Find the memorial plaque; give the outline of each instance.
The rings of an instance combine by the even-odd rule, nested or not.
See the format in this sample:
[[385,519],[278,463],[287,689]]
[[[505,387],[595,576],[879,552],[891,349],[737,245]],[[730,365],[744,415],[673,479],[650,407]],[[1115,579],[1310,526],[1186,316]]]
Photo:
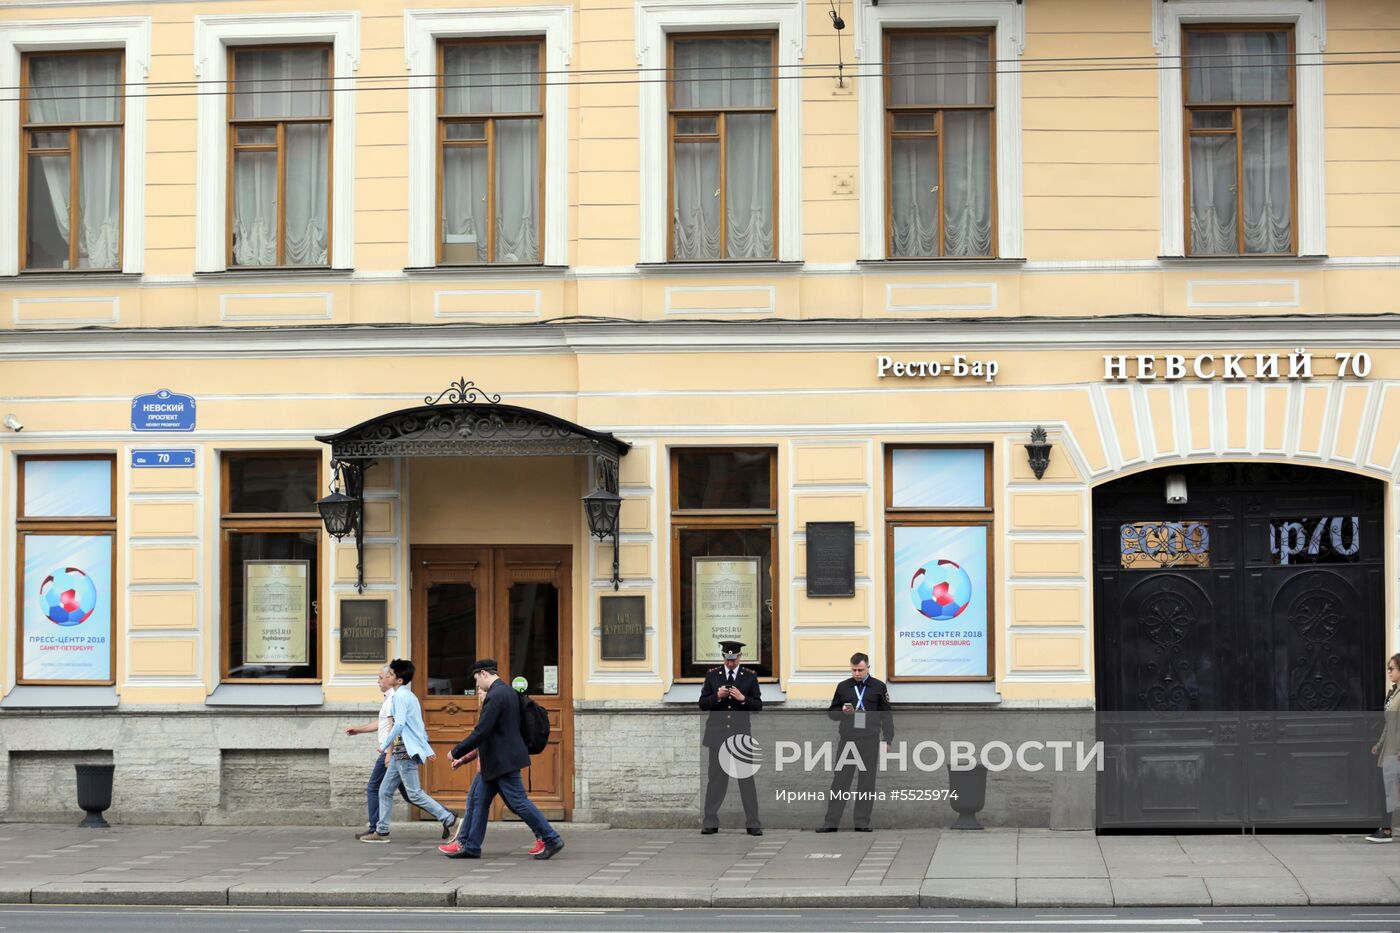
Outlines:
[[809,597],[850,597],[855,595],[855,531],[853,522],[807,522],[806,527],[806,592]]
[[644,596],[601,596],[600,600],[601,658],[605,660],[637,660],[646,658],[645,641],[646,617]]
[[387,599],[345,599],[340,602],[340,660],[344,663],[373,662],[387,662]]

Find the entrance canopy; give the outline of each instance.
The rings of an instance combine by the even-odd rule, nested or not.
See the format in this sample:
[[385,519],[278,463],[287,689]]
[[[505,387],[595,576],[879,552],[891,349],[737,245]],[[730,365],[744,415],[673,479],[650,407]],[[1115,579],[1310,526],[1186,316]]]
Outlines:
[[334,461],[359,461],[398,457],[586,455],[593,459],[611,482],[599,483],[613,489],[618,462],[631,446],[609,433],[595,431],[542,411],[500,403],[500,395],[486,393],[468,381],[460,380],[438,395],[425,397],[425,404],[380,415],[333,435],[318,436],[317,440],[330,445]]

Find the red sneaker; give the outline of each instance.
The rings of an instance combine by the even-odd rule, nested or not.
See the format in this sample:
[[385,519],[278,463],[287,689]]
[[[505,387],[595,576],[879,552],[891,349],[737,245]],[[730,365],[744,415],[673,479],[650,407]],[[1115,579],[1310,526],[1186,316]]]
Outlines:
[[544,851],[545,847],[545,842],[541,839],[537,838],[534,843],[528,854],[532,856],[536,855]]
[[437,846],[439,851],[446,855],[453,855],[463,851],[463,847],[455,841],[450,843]]

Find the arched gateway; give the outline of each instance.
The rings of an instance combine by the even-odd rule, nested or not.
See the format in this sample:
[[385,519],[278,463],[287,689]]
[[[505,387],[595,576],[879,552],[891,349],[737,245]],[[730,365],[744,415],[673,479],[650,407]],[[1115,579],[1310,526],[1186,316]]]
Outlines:
[[1105,768],[1098,785],[1098,827],[1285,827],[1362,825],[1378,811],[1379,782],[1370,749],[1376,705],[1384,690],[1385,610],[1384,485],[1378,480],[1327,469],[1253,462],[1184,465],[1141,472],[1100,486],[1093,495],[1096,682],[1099,735],[1105,743]]

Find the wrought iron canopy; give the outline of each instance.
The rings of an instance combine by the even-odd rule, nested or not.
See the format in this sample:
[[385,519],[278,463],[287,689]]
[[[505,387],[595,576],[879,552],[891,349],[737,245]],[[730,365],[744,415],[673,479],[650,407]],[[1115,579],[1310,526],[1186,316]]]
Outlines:
[[615,464],[631,447],[610,433],[594,431],[545,412],[507,404],[466,402],[449,402],[408,408],[378,416],[333,435],[317,436],[317,440],[330,445],[334,460],[363,460],[399,457],[585,455]]

